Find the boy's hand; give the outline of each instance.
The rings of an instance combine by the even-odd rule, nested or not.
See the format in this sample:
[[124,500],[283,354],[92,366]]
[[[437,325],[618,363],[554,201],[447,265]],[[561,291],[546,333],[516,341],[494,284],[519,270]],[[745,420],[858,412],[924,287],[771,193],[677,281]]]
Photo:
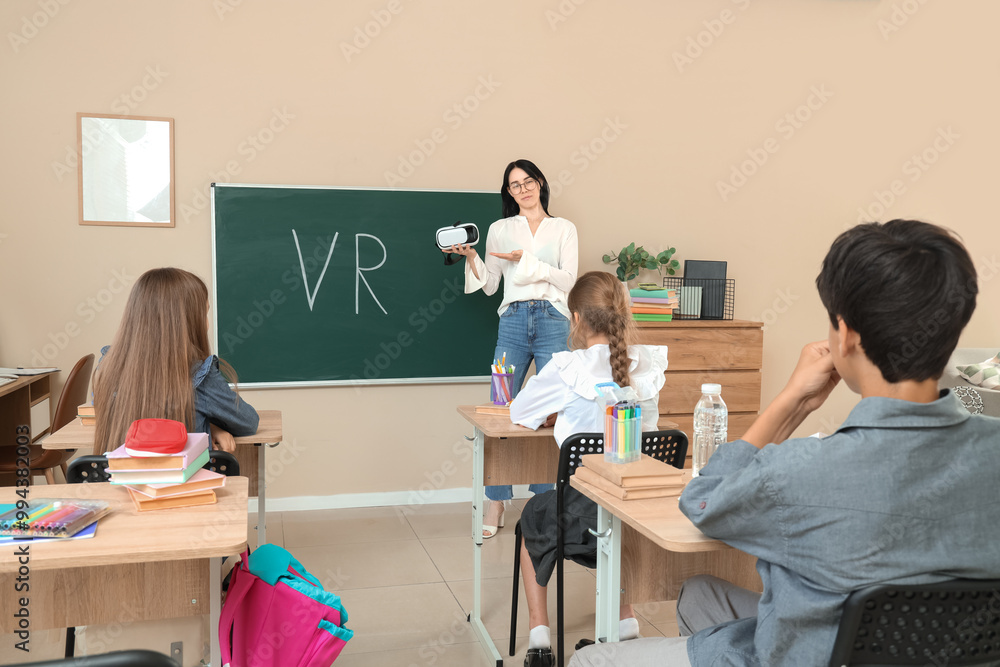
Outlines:
[[840,377],[835,368],[828,340],[809,343],[803,348],[798,362],[784,390],[790,398],[800,402],[803,409],[810,413],[816,410],[822,405],[839,382]]
[[823,404],[841,378],[835,369],[828,341],[818,341],[807,345],[803,348],[798,362],[787,384],[770,405],[765,408],[744,435],[744,440],[760,448],[770,443],[780,443],[789,437],[808,415]]

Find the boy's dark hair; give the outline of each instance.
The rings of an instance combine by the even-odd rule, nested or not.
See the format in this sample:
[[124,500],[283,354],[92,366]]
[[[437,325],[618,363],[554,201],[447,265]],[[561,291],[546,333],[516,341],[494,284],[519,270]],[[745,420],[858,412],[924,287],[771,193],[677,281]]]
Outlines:
[[895,219],[885,223],[861,224],[842,233],[831,246],[816,282],[820,297],[836,329],[838,316],[858,334],[867,357],[880,371],[886,381],[894,383],[906,380],[922,381],[940,376],[975,308],[978,290],[976,271],[970,256],[956,235],[948,230],[925,222]]

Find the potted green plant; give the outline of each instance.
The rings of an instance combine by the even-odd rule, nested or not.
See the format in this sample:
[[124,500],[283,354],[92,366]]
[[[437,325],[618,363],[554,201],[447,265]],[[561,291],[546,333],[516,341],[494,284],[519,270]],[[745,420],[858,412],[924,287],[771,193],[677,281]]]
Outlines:
[[617,262],[618,266],[616,272],[620,281],[627,282],[637,277],[641,269],[655,269],[662,275],[663,270],[670,275],[674,275],[680,263],[672,257],[677,250],[672,247],[653,256],[641,246],[636,246],[634,241],[615,254],[604,254],[603,259],[604,263],[609,264]]

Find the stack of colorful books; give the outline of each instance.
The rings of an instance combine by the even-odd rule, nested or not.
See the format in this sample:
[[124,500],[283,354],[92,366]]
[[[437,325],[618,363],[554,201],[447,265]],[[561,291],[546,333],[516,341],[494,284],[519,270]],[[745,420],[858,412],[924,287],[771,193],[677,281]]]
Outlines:
[[661,289],[635,288],[630,290],[632,318],[636,321],[671,321],[674,309],[679,308],[679,299],[675,289]]
[[209,435],[204,433],[188,434],[187,442],[180,452],[171,454],[145,455],[140,456],[129,453],[124,445],[107,454],[110,483],[125,486],[138,511],[211,504],[218,502],[213,489],[224,486],[225,476],[202,468],[209,460]]
[[95,426],[95,415],[94,406],[88,403],[78,406],[78,416],[84,426]]

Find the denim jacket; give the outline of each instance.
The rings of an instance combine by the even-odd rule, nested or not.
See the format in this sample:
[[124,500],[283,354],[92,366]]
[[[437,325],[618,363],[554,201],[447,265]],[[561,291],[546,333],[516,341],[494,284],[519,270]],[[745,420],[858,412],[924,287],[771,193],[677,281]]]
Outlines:
[[[255,434],[259,423],[259,417],[255,409],[234,392],[219,369],[218,356],[212,355],[192,368],[192,381],[194,393],[195,411],[194,432],[210,433],[210,424],[214,424],[236,436],[245,436]],[[98,369],[110,347],[105,345],[101,350],[101,358],[98,362]]]
[[241,398],[229,385],[219,368],[218,356],[213,355],[205,359],[194,371],[192,379],[195,396],[195,432],[210,432],[209,424],[215,424],[235,436],[246,436],[256,433],[259,422],[259,417],[255,409]]
[[947,389],[932,403],[922,404],[881,397],[862,398],[836,433],[824,438],[799,438],[759,449],[741,439],[721,446],[680,497],[680,509],[704,532],[758,558],[757,569],[764,586],[756,618],[742,619],[703,630],[688,639],[688,652],[692,666],[766,665],[803,667],[828,664],[845,599],[852,590],[879,583],[931,583],[953,578],[1000,578],[1000,541],[996,534],[1000,516],[1000,418],[970,415]]

